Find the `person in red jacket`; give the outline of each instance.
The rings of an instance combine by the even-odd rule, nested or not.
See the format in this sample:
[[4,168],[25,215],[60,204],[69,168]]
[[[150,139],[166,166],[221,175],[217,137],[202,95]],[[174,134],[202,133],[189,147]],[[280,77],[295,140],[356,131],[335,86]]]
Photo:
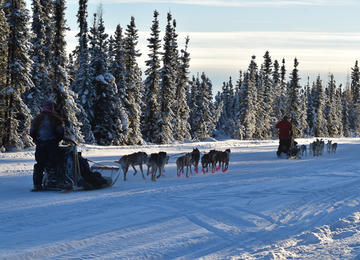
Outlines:
[[277,153],[278,158],[280,156],[282,152],[286,153],[288,156],[289,152],[291,143],[292,127],[291,123],[288,121],[288,117],[286,116],[285,115],[281,121],[277,123],[275,127],[278,129],[279,133],[279,145]]

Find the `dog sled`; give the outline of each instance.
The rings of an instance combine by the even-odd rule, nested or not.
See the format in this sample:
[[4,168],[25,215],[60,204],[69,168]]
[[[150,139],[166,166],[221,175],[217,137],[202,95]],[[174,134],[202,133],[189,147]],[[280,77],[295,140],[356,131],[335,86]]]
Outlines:
[[276,153],[278,158],[283,159],[299,159],[301,158],[300,153],[301,150],[294,138],[292,137],[290,141],[290,143],[289,147],[285,144],[280,142],[278,149]]
[[[68,144],[59,146],[59,157],[61,158],[61,162],[56,169],[49,165],[44,168],[44,175],[42,183],[42,191],[58,191],[63,193],[79,191],[101,189],[110,187],[115,184],[120,174],[120,169],[117,167],[106,166],[89,160],[82,157],[81,152],[78,152],[77,145],[76,143],[70,140],[66,140]],[[89,161],[93,163],[93,164],[90,168]],[[111,172],[107,174],[104,172]]]

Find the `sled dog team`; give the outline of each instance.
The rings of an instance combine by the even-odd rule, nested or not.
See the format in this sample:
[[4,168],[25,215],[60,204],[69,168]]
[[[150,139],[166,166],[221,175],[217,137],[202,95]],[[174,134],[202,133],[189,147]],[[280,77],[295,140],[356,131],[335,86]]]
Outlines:
[[[143,171],[143,165],[147,165],[147,175],[151,174],[151,180],[153,181],[162,176],[166,164],[168,163],[169,157],[166,152],[152,153],[148,155],[144,152],[136,152],[131,154],[122,156],[116,163],[119,163],[124,175],[124,181],[126,181],[126,175],[130,166],[134,169],[133,175],[136,175],[137,171],[135,166],[139,166],[143,179],[145,179]],[[228,169],[230,157],[230,148],[223,151],[212,150],[208,153],[204,154],[201,159],[202,172],[205,174],[209,171],[209,167],[211,167],[213,173],[221,169],[224,173]],[[195,173],[198,173],[198,168],[200,160],[200,151],[196,148],[191,152],[183,155],[177,158],[176,162],[177,170],[177,176],[180,177],[182,173],[184,173],[186,168],[186,177],[189,177],[189,169],[191,174],[193,165]]]
[[[326,146],[326,150],[328,153],[329,154],[335,154],[337,149],[337,145],[339,145],[335,142],[334,144],[330,139],[326,144],[325,141],[322,139],[316,139],[315,141],[309,144],[309,152],[312,153],[313,156],[319,156],[323,155],[325,148],[325,144]],[[302,145],[301,144],[300,149],[301,156],[307,155],[307,149],[306,145]]]

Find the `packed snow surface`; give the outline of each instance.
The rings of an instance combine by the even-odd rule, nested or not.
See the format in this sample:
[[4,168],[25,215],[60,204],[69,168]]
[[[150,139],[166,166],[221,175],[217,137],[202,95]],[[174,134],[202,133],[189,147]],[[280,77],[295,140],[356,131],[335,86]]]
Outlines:
[[[108,147],[79,145],[84,157],[108,166],[117,166],[114,162],[123,155],[138,151],[151,152],[165,151],[171,156],[164,176],[153,183],[148,175],[144,181],[139,173],[134,176],[131,168],[128,173],[126,182],[121,178],[113,187],[101,190],[68,193],[46,192],[30,192],[32,185],[32,170],[34,162],[34,148],[16,152],[0,154],[0,259],[239,259],[352,259],[360,257],[360,139],[331,139],[339,144],[336,154],[327,154],[317,157],[308,154],[299,159],[278,159],[275,154],[278,141],[239,141],[233,140],[165,145],[153,145],[122,147]],[[231,148],[230,166],[227,172],[193,173],[188,179],[183,175],[178,179],[176,172],[176,158],[196,147],[203,153],[212,149],[223,150]],[[314,139],[298,139],[299,144],[308,144]],[[112,174],[108,171],[102,174]]]

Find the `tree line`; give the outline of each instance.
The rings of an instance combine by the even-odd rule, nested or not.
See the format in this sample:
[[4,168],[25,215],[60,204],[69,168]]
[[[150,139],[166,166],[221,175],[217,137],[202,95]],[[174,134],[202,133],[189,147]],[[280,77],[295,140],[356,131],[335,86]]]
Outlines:
[[88,26],[87,0],[79,0],[77,19],[79,30],[77,36],[78,42],[75,50],[68,55],[66,51],[65,33],[67,29],[65,17],[65,0],[33,0],[31,18],[23,0],[0,0],[0,146],[8,150],[33,146],[29,133],[32,117],[40,112],[40,106],[44,100],[53,100],[56,105],[55,109],[64,121],[66,136],[80,142],[103,145],[129,145],[149,143],[166,144],[174,141],[199,140],[215,136],[224,135],[239,139],[266,139],[275,137],[274,123],[286,114],[292,118],[296,136],[353,136],[359,133],[359,71],[357,61],[352,69],[351,82],[345,88],[336,84],[333,74],[325,86],[320,77],[311,84],[300,86],[296,58],[288,81],[284,58],[280,67],[278,60],[272,61],[269,52],[265,53],[263,63],[258,67],[253,56],[247,71],[241,72],[235,84],[231,79],[223,84],[222,90],[213,98],[211,81],[204,72],[190,78],[190,54],[188,48],[190,39],[186,36],[184,48],[179,47],[175,19],[168,12],[164,36],[160,38],[159,14],[155,9],[147,43],[148,51],[145,70],[141,71],[137,59],[141,54],[137,47],[139,37],[134,16],[126,27],[118,25],[113,35],[106,34],[101,8],[92,16],[92,24]]

